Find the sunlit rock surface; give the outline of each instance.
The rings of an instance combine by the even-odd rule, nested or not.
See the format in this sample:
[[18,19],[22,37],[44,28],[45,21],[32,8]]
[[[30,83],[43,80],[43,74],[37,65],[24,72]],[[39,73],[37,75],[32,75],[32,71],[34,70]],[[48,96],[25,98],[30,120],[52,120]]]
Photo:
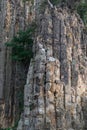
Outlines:
[[33,49],[34,51],[34,57],[31,61],[28,72],[26,84],[24,88],[24,112],[19,122],[17,130],[87,130],[87,36],[83,29],[84,27],[82,22],[79,16],[75,13],[69,12],[71,11],[66,8],[63,9],[54,7],[53,9],[47,7],[44,12],[41,13],[43,14],[38,15],[38,28],[35,37],[35,41]]

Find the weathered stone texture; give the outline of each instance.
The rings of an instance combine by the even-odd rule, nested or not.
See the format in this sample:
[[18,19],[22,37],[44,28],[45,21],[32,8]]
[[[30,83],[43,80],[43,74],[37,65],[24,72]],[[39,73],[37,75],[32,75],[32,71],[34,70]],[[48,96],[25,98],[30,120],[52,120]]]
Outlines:
[[47,8],[46,8],[44,13],[39,16],[39,22],[38,31],[35,38],[34,51],[34,59],[32,59],[29,69],[27,77],[27,81],[25,86],[24,97],[24,113],[23,117],[20,121],[17,130],[86,130],[87,128],[87,124],[86,126],[87,120],[87,65],[87,58],[86,51],[87,51],[85,47],[87,47],[86,43],[86,34],[83,33],[83,39],[82,39],[83,25],[82,21],[76,13],[71,13],[69,9],[64,8],[64,9],[54,7],[53,9]]
[[21,29],[21,30],[26,28],[29,22],[30,17],[32,20],[32,16],[33,15],[29,16],[30,12],[29,14],[30,9],[27,8],[30,3],[31,2],[25,2],[24,4],[22,0],[0,0],[0,128],[3,127],[10,127],[10,125],[14,124],[13,122],[18,119],[19,115],[19,104],[18,95],[20,91],[19,90],[23,88],[25,79],[25,69],[23,65],[20,65],[16,63],[11,60],[11,49],[10,49],[7,47],[5,45],[6,42],[11,40],[14,35]]

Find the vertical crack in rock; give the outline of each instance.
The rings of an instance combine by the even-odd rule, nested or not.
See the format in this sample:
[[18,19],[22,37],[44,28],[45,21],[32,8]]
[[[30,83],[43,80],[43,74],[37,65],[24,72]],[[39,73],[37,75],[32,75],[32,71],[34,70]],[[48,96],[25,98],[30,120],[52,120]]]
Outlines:
[[57,110],[56,112],[57,108],[56,105],[57,107],[56,98],[56,90],[54,93],[54,103],[55,115],[56,126],[56,130],[57,130],[57,119],[58,121],[57,114]]
[[[46,65],[45,63],[45,67],[44,78],[44,89],[43,87],[44,91],[43,89],[44,93],[43,96],[44,94],[44,128],[45,130],[46,122]],[[46,55],[46,50],[45,53]]]
[[77,14],[75,13],[70,12],[70,10],[66,8],[59,8],[55,7],[51,9],[48,7],[46,7],[43,14],[37,15],[38,19],[38,31],[35,36],[34,51],[35,53],[34,62],[31,61],[27,77],[27,82],[25,86],[24,97],[24,114],[22,118],[20,119],[17,130],[28,130],[26,129],[33,130],[86,130],[86,119],[87,89],[87,68],[86,45],[86,38],[87,38],[85,33],[83,34],[84,38],[82,38],[83,25],[81,20]]
[[[22,1],[22,0],[19,1],[15,0],[0,0],[0,36],[0,128],[7,128],[13,125],[15,121],[17,121],[20,115],[18,95],[20,90],[24,85],[24,79],[22,81],[21,79],[24,78],[25,75],[25,69],[23,65],[22,65],[16,64],[11,60],[11,49],[5,45],[6,42],[11,40],[14,35],[21,29],[21,30],[25,28],[25,21],[27,25],[28,23],[28,21],[26,17],[26,12],[24,9],[24,5]],[[17,65],[17,67],[16,71],[14,71],[16,65]],[[25,17],[23,13],[23,12],[25,12]],[[21,74],[21,78],[20,77]]]

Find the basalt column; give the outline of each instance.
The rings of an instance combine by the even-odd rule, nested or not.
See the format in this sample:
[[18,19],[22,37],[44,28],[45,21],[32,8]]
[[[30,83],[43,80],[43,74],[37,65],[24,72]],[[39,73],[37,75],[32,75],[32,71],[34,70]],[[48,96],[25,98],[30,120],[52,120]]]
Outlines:
[[44,13],[39,15],[38,18],[38,30],[36,34],[34,48],[34,57],[31,61],[27,77],[27,81],[25,86],[24,95],[24,112],[21,119],[20,119],[18,127],[18,130],[52,130],[86,130],[87,128],[86,123],[87,107],[86,109],[87,103],[87,51],[87,45],[86,39],[87,37],[83,30],[83,24],[78,14],[74,13],[72,13],[66,8],[63,9],[54,7],[55,8],[52,8],[46,7]]
[[[0,128],[2,128],[7,127],[7,128],[11,126],[14,121],[15,123],[15,118],[17,121],[19,114],[19,108],[18,104],[17,93],[22,86],[24,86],[24,81],[25,81],[24,77],[23,77],[25,73],[24,74],[25,69],[23,65],[18,65],[14,62],[13,64],[11,57],[11,48],[7,48],[5,44],[6,42],[11,40],[14,35],[16,35],[16,34],[20,29],[23,30],[25,29],[29,22],[29,21],[30,17],[32,19],[32,14],[31,17],[30,16],[29,10],[30,11],[28,7],[29,7],[30,3],[28,2],[23,3],[23,1],[21,0],[0,0]],[[21,79],[23,80],[20,80]]]

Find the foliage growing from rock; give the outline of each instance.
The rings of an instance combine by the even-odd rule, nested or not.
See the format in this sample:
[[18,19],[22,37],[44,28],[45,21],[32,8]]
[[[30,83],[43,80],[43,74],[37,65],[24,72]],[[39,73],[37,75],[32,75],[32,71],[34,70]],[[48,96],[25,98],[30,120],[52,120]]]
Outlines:
[[31,61],[30,60],[33,56],[32,48],[33,44],[33,37],[35,30],[36,27],[33,23],[31,27],[30,25],[25,31],[20,30],[17,34],[17,35],[13,37],[13,39],[9,42],[6,43],[7,48],[8,47],[11,47],[12,49],[12,54],[11,55],[13,60],[18,61],[27,62]]
[[79,14],[83,21],[86,27],[87,25],[87,1],[85,0],[78,0],[80,1],[76,0],[71,0],[73,1],[69,0],[50,0],[54,6],[55,5],[56,5],[60,3],[65,3],[65,5],[67,5],[70,9],[71,7],[71,11],[73,9],[77,10],[78,15]]
[[87,26],[87,2],[83,2],[85,3],[80,3],[77,8],[77,11],[82,19],[85,25]]

